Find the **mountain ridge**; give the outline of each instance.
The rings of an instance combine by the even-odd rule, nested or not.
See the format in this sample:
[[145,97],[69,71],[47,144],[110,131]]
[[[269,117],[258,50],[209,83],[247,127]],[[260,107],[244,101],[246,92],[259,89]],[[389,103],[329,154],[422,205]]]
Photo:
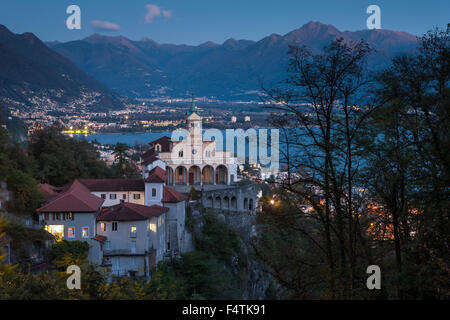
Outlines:
[[45,105],[54,107],[71,106],[80,109],[84,107],[88,110],[111,109],[122,107],[122,103],[118,100],[118,96],[92,77],[79,69],[69,60],[51,49],[32,33],[14,34],[6,26],[0,25],[0,106],[5,108],[28,109]]
[[49,45],[52,49],[65,56],[86,72],[115,91],[127,96],[141,98],[159,97],[163,96],[172,97],[188,96],[192,92],[199,96],[212,96],[221,99],[254,99],[256,91],[260,90],[260,78],[272,82],[280,80],[285,76],[285,69],[288,62],[287,50],[289,44],[309,46],[315,54],[321,51],[322,47],[337,37],[342,37],[346,40],[354,41],[364,39],[379,52],[372,58],[372,65],[380,67],[385,66],[394,55],[413,51],[417,44],[417,38],[407,33],[387,30],[340,31],[332,25],[311,21],[304,25],[283,35],[274,33],[257,41],[230,38],[220,44],[210,41],[197,45],[175,44],[161,44],[148,38],[135,41],[119,36],[94,35],[85,39]]

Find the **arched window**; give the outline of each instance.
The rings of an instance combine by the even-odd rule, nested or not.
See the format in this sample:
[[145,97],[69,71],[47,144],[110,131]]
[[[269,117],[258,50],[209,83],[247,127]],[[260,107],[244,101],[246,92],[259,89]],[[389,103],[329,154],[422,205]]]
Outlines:
[[179,151],[179,152],[178,154],[181,159],[183,156],[183,150]]
[[161,145],[160,144],[156,144],[155,149],[156,152],[161,152]]

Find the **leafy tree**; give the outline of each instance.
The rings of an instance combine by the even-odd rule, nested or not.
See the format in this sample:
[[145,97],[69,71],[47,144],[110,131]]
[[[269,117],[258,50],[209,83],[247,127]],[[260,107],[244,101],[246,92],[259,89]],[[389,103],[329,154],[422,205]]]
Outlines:
[[63,240],[53,244],[51,254],[51,258],[55,265],[59,267],[66,268],[68,266],[73,264],[80,265],[87,262],[87,258],[88,254],[90,248],[88,243],[84,241],[78,241],[80,240],[72,241]]
[[123,143],[117,143],[114,148],[115,163],[114,163],[113,167],[116,176],[124,178],[139,178],[140,174],[138,168],[131,162],[127,152],[129,149],[127,145]]
[[61,132],[61,128],[57,126],[52,126],[37,131],[30,136],[29,151],[36,160],[37,166],[35,174],[37,179],[41,182],[59,186],[69,183],[78,178],[108,178],[113,177],[114,172],[107,167],[106,163],[100,160],[99,155],[92,144],[85,141],[80,141],[64,136]]
[[189,198],[192,200],[197,200],[197,194],[196,190],[194,186],[192,186],[189,193]]

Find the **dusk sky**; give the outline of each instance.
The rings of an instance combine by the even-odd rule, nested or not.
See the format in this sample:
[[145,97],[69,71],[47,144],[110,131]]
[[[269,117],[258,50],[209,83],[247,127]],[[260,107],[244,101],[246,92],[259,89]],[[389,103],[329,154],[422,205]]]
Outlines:
[[[366,8],[373,3],[381,8],[381,29],[404,31],[417,35],[421,35],[434,26],[445,27],[450,21],[450,0],[389,0],[385,1],[315,0],[311,1],[293,0],[228,0],[224,1],[212,0],[127,0],[70,0],[28,0],[0,1],[0,22],[15,33],[32,32],[45,41],[68,41],[84,38],[96,32],[107,35],[123,35],[136,41],[144,37],[150,38],[160,43],[190,44],[197,45],[207,41],[221,43],[229,38],[258,40],[273,33],[284,34],[300,27],[311,20],[333,25],[342,31],[347,30],[352,31],[366,29]],[[81,7],[81,30],[67,30],[65,22],[68,16],[66,9],[71,3]]]

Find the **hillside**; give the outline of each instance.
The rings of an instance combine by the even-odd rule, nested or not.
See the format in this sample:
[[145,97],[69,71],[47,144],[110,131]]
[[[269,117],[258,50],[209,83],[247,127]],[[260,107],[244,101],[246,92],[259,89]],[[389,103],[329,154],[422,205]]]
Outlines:
[[93,78],[82,71],[66,58],[49,48],[32,33],[14,34],[4,26],[0,25],[0,108],[11,108],[27,109],[39,107],[75,109],[80,110],[84,109],[92,111],[106,110],[118,108],[122,106],[116,94]]

